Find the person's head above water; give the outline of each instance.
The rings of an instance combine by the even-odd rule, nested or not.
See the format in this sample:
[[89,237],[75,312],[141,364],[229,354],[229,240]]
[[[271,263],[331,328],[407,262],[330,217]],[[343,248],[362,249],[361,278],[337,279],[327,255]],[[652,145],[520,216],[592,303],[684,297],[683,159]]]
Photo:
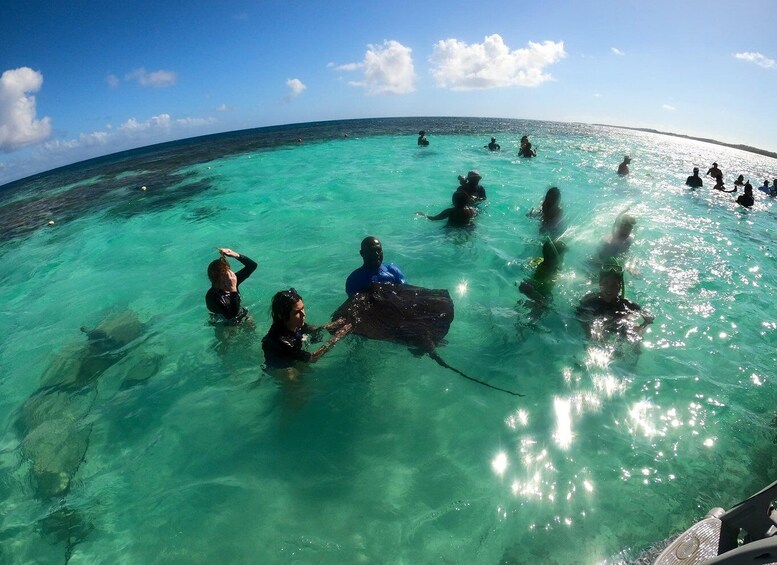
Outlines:
[[623,239],[628,238],[631,234],[633,228],[637,221],[633,216],[626,214],[622,214],[617,220],[613,230],[614,234]]
[[211,282],[213,288],[224,290],[230,289],[237,280],[235,273],[231,269],[229,264],[225,257],[222,257],[213,261],[208,265],[207,272],[208,277]]
[[631,160],[630,156],[626,155],[623,160],[624,163],[630,163],[631,161]]
[[466,180],[470,183],[474,184],[478,184],[482,177],[479,173],[479,172],[475,170],[472,170],[467,173]]
[[360,254],[362,257],[364,262],[364,266],[373,269],[377,269],[383,263],[383,253],[381,241],[373,236],[368,236],[362,240],[360,248]]
[[747,182],[746,182],[744,186],[744,190],[745,194],[750,194],[751,196],[753,189],[752,185],[749,181]]
[[549,208],[553,208],[557,207],[560,203],[561,193],[559,187],[550,187],[547,192],[542,203],[543,209]]
[[464,191],[459,189],[454,192],[452,196],[452,203],[453,207],[458,208],[464,208],[470,204],[471,200],[470,196]]
[[601,269],[599,275],[599,279],[600,293],[603,299],[607,302],[611,302],[619,296],[624,297],[625,285],[624,281],[623,270],[619,262],[615,259],[611,259],[604,264]]
[[426,134],[425,130],[421,130],[418,135],[421,136],[425,136]]
[[271,301],[271,315],[273,325],[280,325],[286,327],[289,331],[294,331],[304,324],[305,316],[304,305],[301,297],[294,288],[278,292],[274,295]]
[[694,175],[698,175],[699,171],[699,168],[698,167],[694,167],[693,170]]

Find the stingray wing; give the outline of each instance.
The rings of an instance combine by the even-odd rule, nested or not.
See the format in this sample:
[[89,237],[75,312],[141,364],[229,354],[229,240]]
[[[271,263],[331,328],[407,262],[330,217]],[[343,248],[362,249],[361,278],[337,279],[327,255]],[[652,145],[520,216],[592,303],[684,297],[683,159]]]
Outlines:
[[454,317],[453,303],[447,290],[422,288],[409,285],[400,285],[381,283],[374,283],[368,291],[358,293],[344,302],[332,315],[333,320],[344,317],[353,325],[352,333],[372,339],[388,341],[421,348],[428,351],[440,343],[447,334]]

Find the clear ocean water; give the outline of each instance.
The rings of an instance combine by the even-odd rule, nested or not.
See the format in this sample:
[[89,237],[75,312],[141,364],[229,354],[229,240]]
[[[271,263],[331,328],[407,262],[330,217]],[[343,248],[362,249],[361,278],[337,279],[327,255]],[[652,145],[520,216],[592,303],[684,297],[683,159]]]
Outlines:
[[[777,172],[777,161],[737,150],[667,136],[595,126],[492,119],[408,118],[301,124],[199,138],[107,157],[0,187],[0,434],[0,560],[4,563],[515,563],[632,563],[648,548],[683,529],[713,506],[731,506],[775,479],[775,351],[777,323],[774,202],[758,191],[751,211],[736,206],[733,195],[683,186],[692,168],[719,163],[730,186],[740,172],[757,186]],[[526,394],[517,398],[474,384],[399,345],[348,336],[292,386],[262,372],[261,338],[269,326],[268,302],[274,292],[293,286],[304,296],[309,323],[323,324],[344,299],[344,278],[361,263],[358,243],[368,234],[382,239],[386,261],[399,264],[413,285],[450,290],[457,314],[440,354],[452,365],[490,383]],[[625,209],[638,219],[628,260],[627,295],[656,316],[639,352],[618,359],[586,340],[573,312],[583,295],[594,288],[587,260]],[[541,244],[537,220],[526,216],[553,184],[561,188],[569,248],[550,313],[532,323],[515,284],[528,276]],[[259,269],[240,289],[257,325],[220,341],[207,323],[205,269],[218,247],[230,247],[258,261]],[[479,169],[488,195],[472,231],[458,232],[415,215],[416,209],[434,214],[448,206],[459,174]],[[87,363],[88,344],[81,329],[130,327],[118,355]],[[53,468],[69,487],[50,495],[39,472]],[[531,160],[517,158],[519,138],[528,133],[539,155]],[[633,157],[629,178],[614,174],[624,153]],[[503,151],[490,154],[483,146],[495,134]],[[430,147],[415,146],[419,129],[427,129]]]

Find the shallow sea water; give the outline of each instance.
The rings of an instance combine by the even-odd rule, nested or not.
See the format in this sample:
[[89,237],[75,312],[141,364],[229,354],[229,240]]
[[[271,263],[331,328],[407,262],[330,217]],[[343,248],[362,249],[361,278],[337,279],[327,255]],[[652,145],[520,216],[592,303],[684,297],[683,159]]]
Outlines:
[[[774,202],[756,190],[756,207],[746,211],[708,185],[693,192],[682,184],[692,168],[718,162],[730,183],[741,172],[757,186],[775,175],[775,160],[723,147],[653,134],[574,124],[438,118],[346,122],[292,127],[218,136],[126,154],[0,188],[0,320],[5,331],[0,348],[0,561],[94,563],[626,563],[717,506],[729,507],[775,479],[774,371],[777,324]],[[260,340],[269,326],[268,301],[274,292],[293,286],[304,296],[309,323],[323,324],[344,299],[344,278],[360,264],[359,243],[368,233],[382,239],[386,262],[397,263],[413,285],[450,290],[457,314],[440,355],[453,366],[490,383],[526,394],[520,399],[472,383],[399,345],[348,336],[292,386],[262,372]],[[586,341],[573,312],[581,297],[594,288],[586,261],[625,209],[638,218],[628,262],[627,295],[656,316],[639,353],[617,359]],[[54,425],[31,432],[18,422],[43,385],[73,376],[87,343],[82,330],[120,316],[136,317],[145,327],[86,387],[66,390]],[[530,260],[541,254],[538,222],[525,216],[551,185],[559,186],[569,228],[564,238],[569,248],[550,313],[531,324],[515,283],[530,275]],[[258,261],[259,269],[240,289],[257,325],[220,342],[207,322],[205,269],[217,246],[230,247]],[[49,429],[49,451],[68,452],[73,431],[87,446],[66,495],[46,497],[34,475],[28,444]],[[454,231],[414,215],[416,209],[434,214],[448,206],[459,175],[478,168],[488,195],[472,231]],[[528,132],[540,156],[530,161],[516,157],[517,141]],[[629,178],[614,174],[624,153],[633,156]],[[427,128],[430,147],[416,147],[416,131]],[[482,148],[494,134],[504,149],[494,154]]]

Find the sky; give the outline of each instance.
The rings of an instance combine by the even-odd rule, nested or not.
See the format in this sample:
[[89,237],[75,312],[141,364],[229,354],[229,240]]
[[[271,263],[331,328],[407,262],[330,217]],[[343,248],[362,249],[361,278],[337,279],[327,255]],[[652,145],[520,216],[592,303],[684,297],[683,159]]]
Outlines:
[[357,1],[249,0],[135,0],[131,2],[80,0],[1,0],[0,5],[0,184],[67,164],[136,147],[212,133],[299,122],[397,116],[459,116],[511,118],[607,124],[656,129],[777,151],[777,0],[538,1],[492,0]]

